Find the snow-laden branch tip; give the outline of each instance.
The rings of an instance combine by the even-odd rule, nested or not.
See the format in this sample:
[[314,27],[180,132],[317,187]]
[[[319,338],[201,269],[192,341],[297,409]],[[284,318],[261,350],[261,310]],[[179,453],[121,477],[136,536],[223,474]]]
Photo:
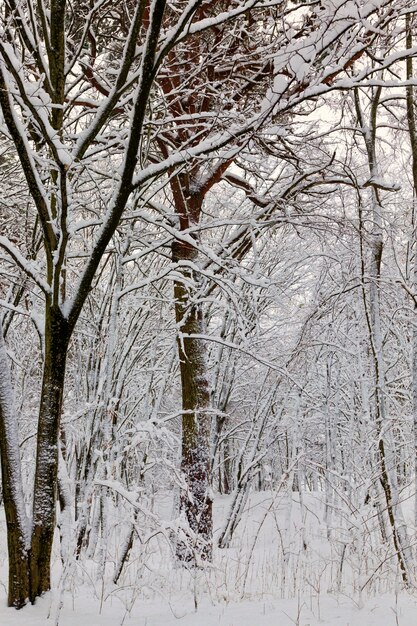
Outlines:
[[0,247],[6,251],[16,264],[26,275],[32,279],[45,294],[51,294],[51,289],[47,282],[42,278],[38,269],[35,264],[22,255],[19,249],[11,243],[9,239],[4,236],[0,236]]

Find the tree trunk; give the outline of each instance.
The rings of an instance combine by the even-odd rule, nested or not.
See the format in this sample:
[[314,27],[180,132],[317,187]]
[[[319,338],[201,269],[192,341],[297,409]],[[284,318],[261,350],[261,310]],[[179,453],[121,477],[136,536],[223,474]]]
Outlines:
[[0,442],[1,464],[3,496],[7,528],[8,558],[9,571],[8,594],[8,605],[19,609],[25,605],[29,597],[29,527],[24,501],[19,448],[17,420],[14,412],[12,387],[7,355],[3,337],[2,326],[0,318]]
[[[372,222],[370,235],[369,266],[370,283],[369,288],[369,307],[364,285],[362,289],[364,308],[368,330],[374,371],[375,391],[375,421],[380,472],[380,481],[384,494],[387,513],[402,579],[405,585],[410,584],[411,556],[406,527],[401,508],[396,470],[394,437],[386,405],[386,384],[385,361],[383,351],[383,342],[380,289],[383,247],[383,207],[381,203],[380,190],[372,185],[370,214]],[[369,124],[365,124],[358,92],[355,92],[355,106],[368,157],[370,180],[377,180],[379,176],[376,152],[377,113],[382,89],[378,86],[372,99]],[[360,206],[360,236],[362,276],[364,276],[363,225],[362,209]]]
[[188,243],[176,242],[173,246],[173,260],[180,265],[184,280],[176,281],[174,287],[176,320],[179,331],[178,338],[182,396],[182,444],[181,469],[185,484],[180,496],[180,511],[183,515],[190,531],[187,541],[181,541],[177,547],[177,554],[180,560],[194,562],[199,559],[212,560],[212,500],[210,484],[211,466],[211,415],[209,411],[210,397],[207,372],[205,343],[201,337],[205,331],[203,313],[200,306],[193,301],[193,293],[199,279],[194,270],[185,267],[188,262],[189,265],[197,263],[197,249]]
[[[414,89],[412,85],[406,87],[406,97],[408,130],[411,149],[412,175],[413,187],[413,206],[411,218],[412,228],[411,251],[411,266],[412,290],[415,294],[417,285],[417,122],[415,112],[415,108]],[[412,369],[411,373],[412,381],[413,423],[414,451],[414,479],[415,487],[417,484],[417,329],[415,323],[413,323],[412,330]],[[406,19],[406,46],[408,50],[413,47],[413,26],[415,27],[413,15],[407,14]],[[411,56],[406,62],[406,74],[407,80],[412,80],[413,76],[413,60]],[[417,527],[417,493],[416,491],[414,506],[414,523]],[[414,299],[414,310],[417,311],[417,303]]]
[[50,560],[56,520],[57,481],[58,471],[58,440],[62,407],[66,357],[69,339],[68,323],[57,306],[46,310],[45,335],[45,358],[38,427],[37,449],[33,507],[33,528],[31,546],[30,571],[30,598],[33,603],[38,596],[50,589]]

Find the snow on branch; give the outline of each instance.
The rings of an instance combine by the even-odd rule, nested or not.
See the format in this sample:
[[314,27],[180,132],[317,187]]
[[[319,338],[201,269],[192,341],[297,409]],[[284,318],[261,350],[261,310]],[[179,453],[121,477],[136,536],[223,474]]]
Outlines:
[[39,274],[36,267],[22,255],[18,248],[11,243],[7,237],[0,236],[0,247],[4,249],[23,272],[35,282],[46,295],[51,293],[50,287]]

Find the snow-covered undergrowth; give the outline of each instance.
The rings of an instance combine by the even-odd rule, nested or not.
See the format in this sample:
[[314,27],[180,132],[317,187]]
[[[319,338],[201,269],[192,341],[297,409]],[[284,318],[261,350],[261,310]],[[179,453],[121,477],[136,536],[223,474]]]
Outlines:
[[[340,509],[332,511],[325,507],[323,492],[305,493],[291,493],[252,492],[243,516],[229,548],[215,551],[214,564],[188,569],[177,566],[172,551],[171,494],[158,494],[153,500],[154,521],[159,519],[159,528],[142,530],[139,522],[132,549],[116,585],[113,579],[130,526],[129,522],[120,522],[121,505],[109,513],[108,533],[104,542],[98,541],[95,552],[76,560],[72,557],[62,566],[58,537],[55,546],[53,591],[22,611],[6,608],[6,557],[4,512],[1,508],[0,582],[2,626],[83,625],[169,626],[175,624],[213,626],[289,626],[293,624],[304,626],[324,624],[331,626],[414,626],[417,622],[417,590],[402,591],[391,547],[377,542],[378,521],[374,510],[364,508],[360,514],[353,509],[347,514]],[[215,499],[215,523],[217,536],[228,513],[232,497],[222,496]]]

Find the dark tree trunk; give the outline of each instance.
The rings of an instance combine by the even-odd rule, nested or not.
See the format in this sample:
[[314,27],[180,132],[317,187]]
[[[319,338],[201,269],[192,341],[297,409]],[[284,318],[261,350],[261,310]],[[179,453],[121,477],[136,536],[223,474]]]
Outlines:
[[[211,447],[210,442],[211,430],[210,397],[207,373],[205,341],[201,337],[205,331],[203,313],[200,306],[193,301],[193,292],[199,280],[194,271],[183,267],[182,272],[185,280],[176,281],[174,287],[176,320],[179,331],[178,340],[182,396],[182,446],[181,469],[186,485],[180,495],[180,511],[186,519],[190,531],[188,541],[178,543],[177,554],[181,560],[194,563],[196,559],[212,560],[212,530],[211,461]],[[197,251],[195,247],[181,242],[176,242],[173,247],[173,261],[180,263],[186,261],[196,264],[197,259]]]
[[33,603],[38,596],[50,589],[50,560],[56,520],[57,483],[58,469],[58,441],[62,408],[66,358],[69,339],[68,321],[62,316],[60,309],[51,307],[46,313],[45,334],[45,358],[39,417],[33,508],[33,525],[30,566],[30,598]]
[[[230,439],[228,435],[221,440],[221,436],[223,432],[226,420],[225,416],[221,416],[217,415],[215,421],[215,427],[213,451],[213,460],[217,453],[218,461],[218,489],[220,494],[230,494],[232,490],[232,467],[231,460]],[[222,412],[225,412],[227,406],[220,406]]]

